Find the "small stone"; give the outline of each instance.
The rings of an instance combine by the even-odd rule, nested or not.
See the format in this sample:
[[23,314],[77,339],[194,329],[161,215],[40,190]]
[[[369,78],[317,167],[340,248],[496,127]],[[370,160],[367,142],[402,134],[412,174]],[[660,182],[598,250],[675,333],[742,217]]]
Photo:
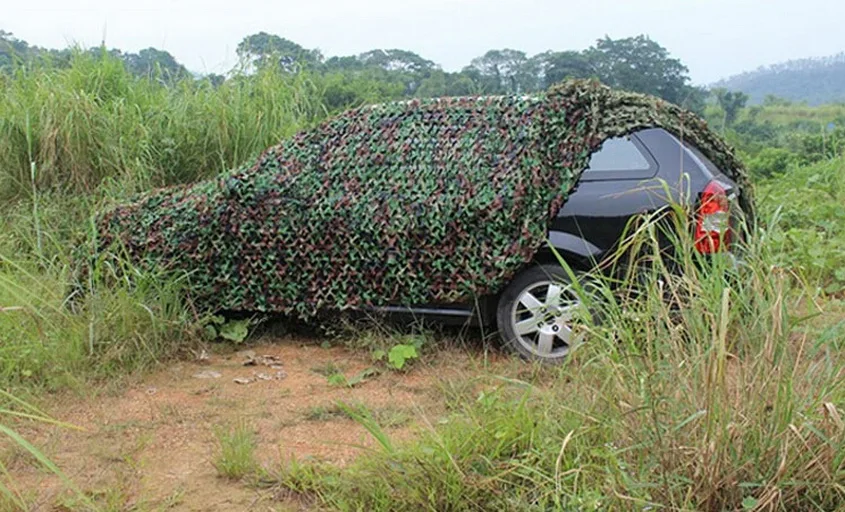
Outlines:
[[268,366],[281,365],[281,360],[278,356],[270,355],[266,355],[262,356],[262,364]]
[[252,383],[252,379],[239,377],[232,380],[237,384],[239,384],[246,385]]
[[195,374],[194,373],[193,377],[199,379],[216,379],[222,377],[222,374],[219,372],[211,370],[206,370]]

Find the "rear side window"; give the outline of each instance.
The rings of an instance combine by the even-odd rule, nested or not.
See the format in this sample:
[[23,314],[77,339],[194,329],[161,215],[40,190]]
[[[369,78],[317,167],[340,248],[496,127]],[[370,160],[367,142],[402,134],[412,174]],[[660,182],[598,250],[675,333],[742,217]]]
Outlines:
[[618,137],[606,140],[602,145],[600,149],[593,153],[588,167],[584,172],[597,173],[603,172],[638,171],[648,171],[651,167],[650,163],[630,137]]

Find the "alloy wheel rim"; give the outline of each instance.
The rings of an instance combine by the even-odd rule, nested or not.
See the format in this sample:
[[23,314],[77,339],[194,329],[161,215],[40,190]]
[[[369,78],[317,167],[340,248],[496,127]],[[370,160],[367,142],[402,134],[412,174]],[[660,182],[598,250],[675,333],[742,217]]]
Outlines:
[[552,359],[565,357],[573,346],[581,341],[582,334],[575,328],[576,316],[581,303],[569,287],[552,281],[542,281],[531,284],[521,291],[513,305],[510,317],[513,331],[516,335],[516,341],[533,354],[541,358]]

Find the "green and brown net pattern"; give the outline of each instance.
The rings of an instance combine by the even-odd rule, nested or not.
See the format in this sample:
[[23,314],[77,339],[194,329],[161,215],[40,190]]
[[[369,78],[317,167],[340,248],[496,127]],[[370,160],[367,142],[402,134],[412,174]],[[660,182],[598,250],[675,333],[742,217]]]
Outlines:
[[191,297],[205,308],[283,312],[305,317],[324,309],[341,309],[390,304],[417,304],[459,301],[497,291],[545,244],[548,226],[588,164],[590,155],[607,139],[648,127],[662,127],[697,146],[740,184],[742,206],[751,214],[750,189],[746,173],[729,148],[695,115],[653,97],[615,91],[592,81],[569,81],[538,96],[463,97],[391,103],[350,110],[273,147],[248,165],[194,185],[151,191],[130,204],[117,206],[97,218],[98,244],[104,250],[122,250],[139,265],[188,272]]

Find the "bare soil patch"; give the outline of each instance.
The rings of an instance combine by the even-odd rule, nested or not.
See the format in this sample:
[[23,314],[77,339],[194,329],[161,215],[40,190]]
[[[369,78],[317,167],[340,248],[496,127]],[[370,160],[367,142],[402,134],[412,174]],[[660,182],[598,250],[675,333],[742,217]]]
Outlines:
[[[255,430],[258,443],[257,456],[262,465],[271,469],[294,457],[301,460],[311,457],[343,466],[365,450],[377,448],[367,430],[338,412],[337,402],[365,405],[379,420],[393,440],[409,439],[447,412],[442,383],[455,382],[489,364],[503,365],[507,359],[491,362],[455,349],[443,352],[405,372],[384,371],[351,388],[330,384],[325,374],[340,371],[351,377],[374,365],[366,353],[337,348],[322,348],[312,343],[290,338],[248,347],[246,351],[210,355],[204,360],[178,363],[143,378],[121,390],[106,393],[93,391],[90,397],[64,396],[47,405],[48,412],[56,419],[76,425],[83,431],[43,425],[18,425],[19,430],[58,464],[80,488],[99,497],[112,510],[287,510],[300,508],[301,504],[276,499],[268,493],[219,477],[212,463],[218,448],[215,430],[245,424]],[[66,510],[74,507],[57,479],[26,458],[5,452],[18,488],[33,504],[34,510]],[[251,357],[260,363],[245,367],[243,363]],[[246,385],[235,380],[250,380]]]

